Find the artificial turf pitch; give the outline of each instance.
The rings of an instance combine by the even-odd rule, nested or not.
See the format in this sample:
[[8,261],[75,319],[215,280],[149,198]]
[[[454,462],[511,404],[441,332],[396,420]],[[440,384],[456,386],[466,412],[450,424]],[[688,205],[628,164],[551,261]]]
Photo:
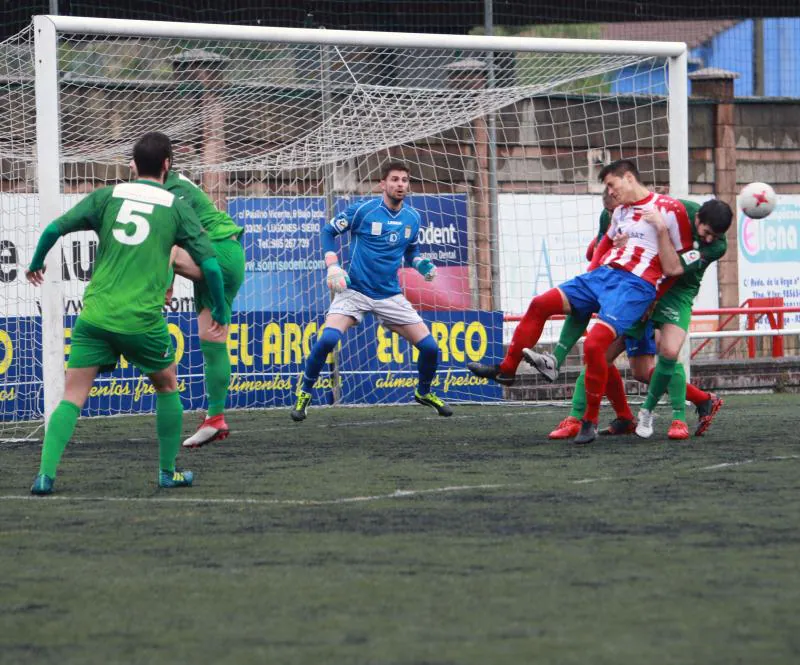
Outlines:
[[653,439],[601,438],[586,448],[546,439],[566,410],[536,406],[460,406],[451,419],[439,418],[421,406],[310,410],[307,422],[292,424],[287,411],[235,412],[227,417],[234,434],[226,441],[182,454],[179,463],[197,473],[193,489],[164,491],[155,488],[157,455],[152,418],[81,421],[61,464],[54,497],[30,498],[27,493],[38,466],[38,443],[0,442],[0,663],[286,663],[487,664],[800,663],[800,398],[796,395],[730,396],[707,436],[683,442],[667,441],[669,410],[662,406]]

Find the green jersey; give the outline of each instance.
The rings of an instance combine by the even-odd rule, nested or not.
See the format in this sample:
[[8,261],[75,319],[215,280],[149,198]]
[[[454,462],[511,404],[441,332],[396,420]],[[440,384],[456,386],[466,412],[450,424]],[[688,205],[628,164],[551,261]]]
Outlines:
[[244,229],[238,226],[227,213],[218,210],[215,204],[205,192],[188,178],[172,170],[168,172],[165,184],[166,189],[185,201],[194,211],[212,241],[222,240],[233,236],[237,238],[243,233]]
[[686,200],[680,200],[685,207],[690,221],[693,235],[693,249],[683,253],[679,256],[685,272],[668,288],[671,294],[679,296],[692,302],[699,291],[703,275],[710,264],[718,260],[727,252],[727,241],[724,237],[707,244],[702,241],[697,232],[695,222],[697,213],[700,208],[700,204]]
[[611,214],[608,210],[604,208],[600,215],[599,220],[599,229],[596,238],[598,244],[602,238],[607,232],[611,222]]
[[139,180],[96,190],[54,222],[61,234],[82,230],[94,230],[98,237],[98,248],[93,274],[85,293],[81,318],[88,323],[112,332],[134,334],[150,330],[164,321],[162,313],[171,248],[176,244],[184,247],[198,265],[215,254],[208,237],[191,208],[159,184],[149,181]]

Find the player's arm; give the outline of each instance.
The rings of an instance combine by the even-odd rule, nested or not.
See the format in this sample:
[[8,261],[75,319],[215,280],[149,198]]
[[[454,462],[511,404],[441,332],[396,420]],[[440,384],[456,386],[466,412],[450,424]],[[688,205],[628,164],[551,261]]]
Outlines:
[[211,317],[217,325],[224,326],[230,324],[230,317],[227,311],[225,299],[223,276],[212,245],[206,233],[192,209],[182,201],[176,200],[175,207],[179,218],[175,240],[176,244],[185,249],[194,262],[199,266],[212,298]]
[[655,227],[657,232],[658,254],[664,276],[670,277],[682,275],[684,270],[669,228],[661,212],[654,208],[641,215],[643,219]]
[[603,258],[613,247],[613,241],[608,235],[604,235],[594,249],[590,264],[586,271],[591,271],[599,267]]
[[321,231],[321,244],[327,271],[326,282],[328,287],[335,293],[341,293],[349,287],[350,279],[347,273],[340,265],[337,250],[337,236],[352,230],[357,223],[359,204],[354,204],[324,224]]
[[599,267],[603,258],[614,246],[613,239],[617,234],[619,230],[619,220],[615,210],[613,214],[609,214],[604,210],[607,216],[606,220],[601,212],[600,227],[596,242],[591,257],[586,256],[590,259],[590,264],[586,271],[591,271]]
[[48,253],[58,240],[62,236],[75,231],[96,229],[100,219],[98,208],[99,199],[103,199],[102,190],[86,197],[74,207],[55,220],[44,229],[40,237],[28,268],[25,272],[26,278],[29,282],[37,286],[43,284],[45,268],[44,262]]

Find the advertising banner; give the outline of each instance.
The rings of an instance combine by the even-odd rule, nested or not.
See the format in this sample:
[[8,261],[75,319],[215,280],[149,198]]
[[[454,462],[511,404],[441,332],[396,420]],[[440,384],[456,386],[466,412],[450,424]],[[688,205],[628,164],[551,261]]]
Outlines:
[[[770,216],[763,219],[751,219],[739,210],[738,231],[740,299],[783,297],[784,306],[800,306],[800,196],[780,195],[777,206]],[[784,319],[786,327],[800,327],[800,313],[784,314]],[[768,327],[768,321],[762,320],[759,327]]]
[[[263,197],[231,199],[228,213],[245,228],[246,280],[235,304],[228,345],[232,369],[229,408],[289,406],[303,365],[322,323],[330,297],[325,281],[319,234],[326,217],[324,197]],[[413,196],[408,202],[420,211],[423,221],[419,236],[420,251],[438,265],[437,280],[425,283],[414,269],[401,271],[406,295],[421,312],[440,348],[440,365],[434,388],[446,399],[472,400],[497,399],[502,395],[499,387],[472,376],[464,367],[467,362],[502,356],[501,339],[491,331],[501,329],[502,314],[471,311],[466,194]],[[41,365],[41,329],[38,291],[24,281],[24,269],[33,253],[37,236],[35,215],[7,214],[0,239],[0,401],[0,419],[40,418],[43,407]],[[342,403],[411,403],[417,378],[415,349],[368,317],[363,324],[346,335],[339,356],[337,392]],[[178,278],[172,300],[165,310],[177,353],[180,392],[186,409],[205,408],[202,363],[190,282]],[[115,371],[98,378],[83,414],[100,415],[153,411],[156,397],[146,378],[122,358]],[[82,308],[83,293],[92,273],[98,242],[93,233],[83,232],[66,236],[53,251],[61,251],[61,273],[65,294],[65,361],[69,354],[72,325]],[[333,402],[333,379],[328,365],[318,381],[315,403]],[[3,194],[4,211],[35,205],[32,196]],[[350,199],[336,199],[335,211],[348,206]],[[64,197],[64,209],[76,203],[79,196]],[[348,235],[343,246],[346,265]]]

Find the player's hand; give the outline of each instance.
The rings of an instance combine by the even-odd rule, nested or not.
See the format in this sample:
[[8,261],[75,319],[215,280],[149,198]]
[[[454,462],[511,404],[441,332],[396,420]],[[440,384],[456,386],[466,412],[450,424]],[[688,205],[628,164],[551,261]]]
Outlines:
[[174,290],[172,286],[166,290],[165,294],[165,298],[164,305],[166,306],[170,306],[173,296],[173,292]]
[[212,326],[216,324],[223,327],[228,325],[230,322],[230,314],[226,307],[222,306],[217,307],[212,307],[211,310]]
[[622,247],[626,244],[629,238],[629,235],[625,233],[618,233],[614,238],[612,242],[614,248]]
[[433,281],[436,276],[436,267],[430,259],[426,258],[418,258],[413,261],[414,268],[422,275],[427,282]]
[[643,213],[642,217],[645,221],[654,226],[658,229],[664,227],[666,227],[666,223],[660,211],[654,208],[653,208]]
[[46,266],[38,270],[25,270],[25,276],[27,281],[35,286],[41,286],[44,282],[44,274],[46,270]]
[[333,264],[328,266],[326,282],[329,289],[337,294],[346,290],[350,285],[350,279],[346,271],[337,264]]
[[212,315],[212,320],[209,326],[208,331],[209,336],[216,338],[221,337],[225,327],[224,325],[214,320]]

